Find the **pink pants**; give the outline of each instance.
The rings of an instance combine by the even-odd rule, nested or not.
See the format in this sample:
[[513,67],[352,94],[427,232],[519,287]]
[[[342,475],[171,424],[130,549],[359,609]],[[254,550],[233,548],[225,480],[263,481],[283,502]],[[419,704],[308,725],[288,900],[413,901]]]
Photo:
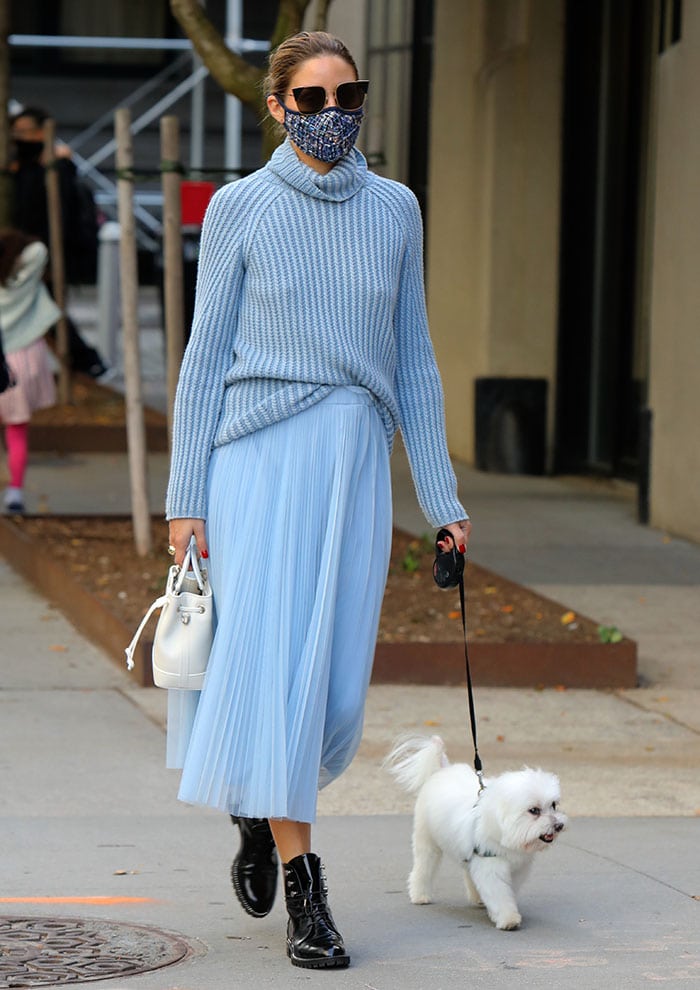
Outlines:
[[22,489],[28,460],[28,422],[19,424],[9,424],[5,426],[5,439],[7,450],[8,467],[10,475],[10,487]]

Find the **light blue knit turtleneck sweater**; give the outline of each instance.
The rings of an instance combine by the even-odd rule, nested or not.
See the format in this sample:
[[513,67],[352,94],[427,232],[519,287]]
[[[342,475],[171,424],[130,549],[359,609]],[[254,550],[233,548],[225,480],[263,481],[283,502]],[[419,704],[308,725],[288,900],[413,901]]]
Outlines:
[[301,162],[287,140],[262,169],[221,189],[211,201],[203,226],[193,327],[182,365],[175,403],[171,472],[166,503],[166,518],[206,518],[206,480],[210,450],[291,416],[321,400],[335,386],[362,386],[371,392],[385,426],[389,450],[397,428],[402,431],[421,508],[433,527],[465,518],[446,447],[442,389],[427,326],[423,286],[422,227],[416,199],[405,186],[369,172],[364,157],[355,149],[323,176]]

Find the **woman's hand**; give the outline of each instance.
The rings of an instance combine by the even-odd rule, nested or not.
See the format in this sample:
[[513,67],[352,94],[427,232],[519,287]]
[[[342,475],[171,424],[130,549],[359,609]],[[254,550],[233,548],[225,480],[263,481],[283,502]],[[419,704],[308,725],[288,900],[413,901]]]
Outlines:
[[205,520],[197,518],[181,518],[169,520],[169,545],[175,548],[174,562],[181,566],[192,536],[194,536],[200,556],[206,559],[208,555],[208,550],[205,531]]
[[[472,527],[471,520],[462,520],[460,521],[448,524],[442,527],[450,532],[458,551],[463,554],[466,553],[468,542]],[[452,548],[448,541],[440,541],[439,545],[443,551],[451,550]]]

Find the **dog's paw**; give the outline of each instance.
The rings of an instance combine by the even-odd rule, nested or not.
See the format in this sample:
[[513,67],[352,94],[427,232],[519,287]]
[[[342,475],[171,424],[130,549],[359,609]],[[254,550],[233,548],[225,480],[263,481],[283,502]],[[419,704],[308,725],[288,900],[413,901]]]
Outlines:
[[495,919],[494,918],[497,929],[507,931],[517,930],[520,926],[522,919],[521,915],[517,912],[514,912]]
[[411,903],[418,905],[424,905],[433,903],[432,897],[424,893],[414,892],[410,892],[409,896]]

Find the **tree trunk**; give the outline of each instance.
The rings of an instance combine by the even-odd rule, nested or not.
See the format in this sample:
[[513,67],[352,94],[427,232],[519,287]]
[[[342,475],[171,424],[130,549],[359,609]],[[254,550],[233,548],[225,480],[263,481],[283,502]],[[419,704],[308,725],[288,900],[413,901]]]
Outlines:
[[[177,170],[163,171],[162,179],[163,201],[163,252],[166,355],[167,405],[168,439],[170,445],[172,438],[174,402],[184,343],[183,251],[181,207],[181,176]],[[165,116],[160,120],[161,158],[162,163],[176,163],[180,161],[180,141],[179,122],[177,116]]]
[[120,252],[122,322],[123,328],[124,372],[126,392],[127,441],[132,516],[136,553],[144,557],[151,549],[152,541],[147,476],[147,454],[142,391],[138,317],[138,278],[132,177],[133,159],[130,112],[128,108],[120,108],[115,112],[116,147],[116,162],[118,173],[118,217],[121,229]]
[[[52,292],[61,313],[56,326],[56,354],[60,364],[58,383],[58,395],[60,403],[65,404],[69,403],[71,398],[71,384],[68,327],[66,313],[66,292],[64,239],[63,235],[64,223],[60,190],[60,182],[55,155],[55,123],[53,119],[48,119],[44,126],[45,135],[44,156],[46,162],[45,181],[49,236],[49,252]],[[65,222],[69,223],[71,218],[65,218]]]
[[[253,110],[262,126],[263,136],[263,155],[266,160],[281,140],[280,131],[271,125],[262,88],[265,71],[250,64],[245,58],[229,49],[220,33],[212,23],[198,0],[170,0],[171,11],[213,77],[226,92],[236,97]],[[270,41],[270,46],[273,50],[286,38],[302,30],[304,17],[312,0],[280,0],[277,19]],[[328,10],[332,0],[319,0],[316,17],[316,29],[325,29]]]
[[10,65],[9,48],[7,40],[10,32],[10,0],[0,0],[0,226],[7,226],[11,224],[12,208],[13,178],[8,172],[8,167],[10,163],[10,144],[9,125],[7,109],[10,93]]

